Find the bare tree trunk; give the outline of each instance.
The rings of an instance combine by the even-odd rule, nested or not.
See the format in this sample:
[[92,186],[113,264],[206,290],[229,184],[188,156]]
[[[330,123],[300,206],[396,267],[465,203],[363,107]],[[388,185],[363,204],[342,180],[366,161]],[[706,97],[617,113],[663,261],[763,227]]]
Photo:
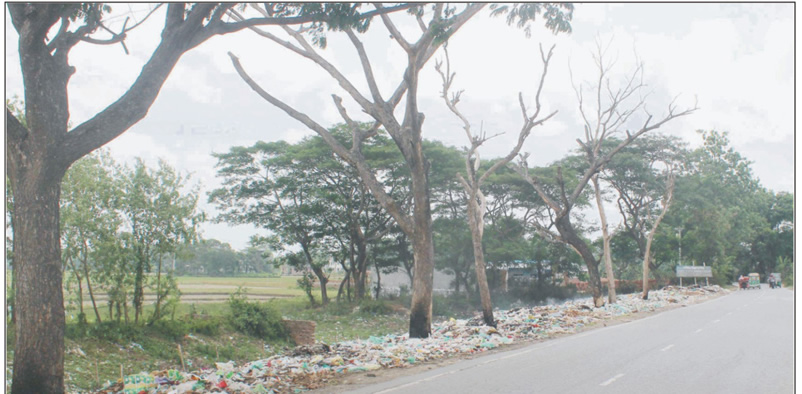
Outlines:
[[321,301],[322,305],[326,305],[330,302],[327,293],[327,288],[328,278],[323,271],[321,267],[316,266],[307,245],[302,242],[302,249],[308,265],[311,269],[318,279],[320,284],[321,290]]
[[356,260],[355,262],[357,275],[355,277],[355,293],[357,300],[361,300],[365,297],[366,291],[367,273],[367,246],[364,237],[358,237],[356,243],[357,250],[356,253]]
[[162,299],[161,284],[161,280],[162,256],[160,255],[158,259],[157,268],[157,282],[156,301],[154,313],[151,319],[151,322],[154,322],[160,318],[160,307]]
[[575,230],[570,222],[570,218],[566,215],[556,221],[556,227],[561,236],[566,243],[573,247],[575,251],[579,254],[585,263],[588,269],[589,283],[595,307],[600,307],[604,305],[604,300],[598,267],[600,261],[596,260],[585,241],[578,237]]
[[31,158],[24,176],[11,176],[13,185],[15,223],[13,244],[17,278],[15,293],[15,346],[12,393],[55,393],[64,391],[63,369],[64,355],[64,328],[65,320],[62,281],[59,217],[60,182],[62,174],[50,174],[46,159]]
[[96,317],[96,321],[98,324],[102,322],[98,309],[91,284],[89,272],[86,259],[83,264],[87,286],[90,297]]
[[377,282],[376,285],[375,298],[377,301],[380,297],[381,291],[381,276],[380,269],[378,265],[376,265]]
[[85,317],[83,308],[82,285],[82,279],[78,271],[72,261],[72,257],[67,257],[67,265],[71,267],[78,284],[79,313],[79,320],[81,323],[85,323]]
[[600,186],[598,180],[598,174],[595,174],[591,179],[593,184],[595,195],[600,217],[603,241],[603,253],[605,264],[606,273],[608,281],[608,302],[612,304],[616,303],[616,289],[610,249],[610,239],[611,237],[608,230],[608,225],[605,211],[603,205]]
[[493,315],[491,298],[486,273],[486,266],[482,246],[482,233],[483,221],[480,216],[484,212],[479,212],[480,207],[475,198],[469,198],[468,203],[468,219],[471,232],[474,256],[475,268],[477,279],[477,286],[479,289],[484,323],[489,326],[496,327],[496,323]]
[[647,237],[643,263],[643,293],[642,297],[644,300],[648,300],[649,284],[649,277],[650,251],[652,242],[657,229],[668,210],[673,200],[674,180],[674,176],[671,172],[668,177],[666,194],[663,200],[663,208],[653,227]]
[[414,205],[413,211],[414,231],[412,235],[414,263],[414,271],[410,312],[409,334],[411,338],[427,338],[431,332],[434,255],[430,201],[427,171],[428,164],[423,156],[422,147],[422,141],[418,139],[415,144],[415,158],[410,164],[412,172],[412,189]]

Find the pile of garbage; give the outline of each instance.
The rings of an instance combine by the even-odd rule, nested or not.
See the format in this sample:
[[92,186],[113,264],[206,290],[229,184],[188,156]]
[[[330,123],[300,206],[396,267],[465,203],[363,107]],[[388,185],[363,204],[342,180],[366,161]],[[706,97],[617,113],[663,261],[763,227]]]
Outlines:
[[385,336],[339,342],[331,345],[319,343],[309,346],[299,346],[286,353],[238,366],[233,362],[217,363],[215,369],[205,369],[188,373],[172,370],[130,375],[104,388],[100,393],[295,393],[321,387],[338,375],[355,372],[373,371],[385,368],[406,367],[459,354],[469,354],[482,352],[513,342],[547,338],[561,334],[572,333],[591,324],[637,313],[654,311],[672,305],[689,305],[714,294],[729,291],[717,286],[685,288],[670,287],[650,292],[648,300],[642,300],[639,294],[618,296],[617,303],[593,309],[591,299],[582,299],[555,305],[517,308],[494,312],[498,328],[484,326],[481,317],[470,319],[451,319],[434,325],[430,337],[425,339],[409,338],[407,334]]

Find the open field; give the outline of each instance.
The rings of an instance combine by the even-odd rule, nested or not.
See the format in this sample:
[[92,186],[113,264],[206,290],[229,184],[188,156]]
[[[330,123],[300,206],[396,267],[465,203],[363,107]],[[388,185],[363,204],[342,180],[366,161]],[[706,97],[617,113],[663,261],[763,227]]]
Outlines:
[[[305,293],[297,287],[298,276],[268,277],[211,277],[183,276],[176,278],[181,295],[181,303],[222,303],[228,300],[229,295],[237,291],[240,286],[245,290],[248,298],[253,300],[264,301],[275,298],[305,297]],[[108,299],[107,294],[100,292],[95,292],[95,302],[105,306]],[[327,286],[330,292],[337,291],[340,278],[331,278]],[[152,303],[155,299],[155,292],[148,288],[145,292],[145,303]],[[87,290],[84,288],[83,306],[92,306]],[[319,290],[315,290],[313,294],[319,298]]]

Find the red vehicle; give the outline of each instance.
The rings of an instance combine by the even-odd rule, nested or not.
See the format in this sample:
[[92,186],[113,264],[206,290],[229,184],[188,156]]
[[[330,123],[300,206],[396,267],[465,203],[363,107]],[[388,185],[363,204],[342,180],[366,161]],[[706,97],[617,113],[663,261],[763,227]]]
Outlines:
[[748,289],[749,281],[749,277],[743,275],[739,277],[739,281],[738,279],[740,289]]

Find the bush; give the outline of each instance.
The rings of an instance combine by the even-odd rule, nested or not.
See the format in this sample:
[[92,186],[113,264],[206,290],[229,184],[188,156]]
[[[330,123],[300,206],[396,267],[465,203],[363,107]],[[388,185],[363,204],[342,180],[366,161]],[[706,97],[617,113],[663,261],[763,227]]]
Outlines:
[[231,311],[230,322],[234,329],[244,334],[263,339],[272,339],[279,340],[287,338],[288,334],[282,323],[282,318],[278,311],[269,304],[253,302],[249,302],[241,288],[237,292],[231,295],[228,302]]
[[342,301],[332,302],[325,306],[325,311],[329,314],[333,316],[345,316],[351,314],[353,310],[354,305],[344,300]]
[[127,342],[140,340],[143,336],[143,327],[133,323],[129,323],[113,321],[107,321],[102,323],[91,325],[88,329],[86,333],[87,336],[109,341],[114,342]]
[[172,320],[162,319],[154,322],[150,328],[155,331],[172,340],[179,340],[190,333],[190,324],[181,320]]
[[215,336],[219,335],[220,331],[220,327],[222,322],[220,318],[197,318],[189,321],[189,332],[210,336]]
[[380,300],[364,299],[360,304],[360,312],[367,314],[378,315],[387,315],[393,312],[392,308],[384,301]]

